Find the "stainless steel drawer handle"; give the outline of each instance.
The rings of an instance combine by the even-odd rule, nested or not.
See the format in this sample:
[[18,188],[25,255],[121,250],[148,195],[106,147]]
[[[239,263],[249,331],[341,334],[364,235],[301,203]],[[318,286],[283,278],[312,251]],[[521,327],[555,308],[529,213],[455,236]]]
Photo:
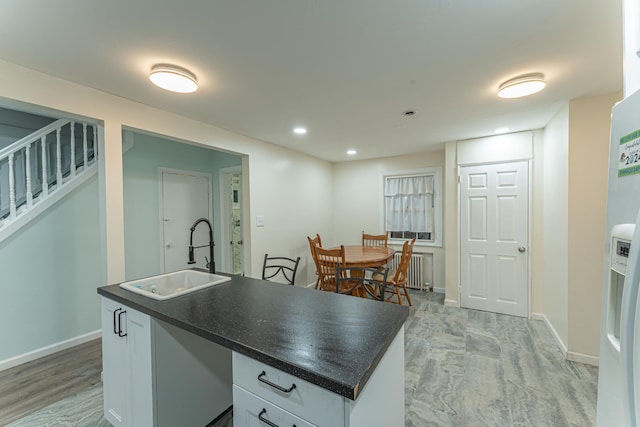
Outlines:
[[[270,421],[265,418],[263,418],[263,415],[267,413],[266,409],[264,407],[258,416],[259,420],[264,423],[271,427],[279,427],[278,425]],[[295,423],[292,427],[296,427]]]
[[262,371],[260,375],[256,378],[260,381],[284,393],[290,393],[296,388],[296,384],[295,383],[293,384],[287,389],[276,384],[271,382],[265,378],[264,378],[266,375],[266,371]]

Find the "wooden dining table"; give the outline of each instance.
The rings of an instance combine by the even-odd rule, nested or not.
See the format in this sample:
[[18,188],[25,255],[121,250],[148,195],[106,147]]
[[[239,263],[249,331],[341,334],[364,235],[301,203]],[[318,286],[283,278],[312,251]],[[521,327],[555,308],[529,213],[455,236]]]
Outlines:
[[392,248],[388,247],[377,247],[357,245],[344,246],[345,250],[345,267],[379,267],[388,263],[393,257],[396,251]]
[[[377,247],[358,245],[344,245],[345,253],[344,267],[375,268],[385,265],[392,259],[396,251],[392,248],[386,247]],[[353,295],[361,297],[366,297],[365,289],[355,289],[352,294]],[[351,277],[360,277],[362,273],[354,271],[350,271]],[[376,292],[373,288],[370,292]]]

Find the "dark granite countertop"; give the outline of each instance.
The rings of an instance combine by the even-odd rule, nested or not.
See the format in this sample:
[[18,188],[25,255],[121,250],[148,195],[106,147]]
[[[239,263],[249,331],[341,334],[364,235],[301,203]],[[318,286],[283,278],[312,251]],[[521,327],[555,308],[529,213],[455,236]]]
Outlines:
[[232,276],[232,281],[168,300],[158,301],[126,290],[114,285],[98,288],[99,294],[252,358],[305,380],[352,400],[356,399],[409,314],[408,307],[269,282],[240,276]]

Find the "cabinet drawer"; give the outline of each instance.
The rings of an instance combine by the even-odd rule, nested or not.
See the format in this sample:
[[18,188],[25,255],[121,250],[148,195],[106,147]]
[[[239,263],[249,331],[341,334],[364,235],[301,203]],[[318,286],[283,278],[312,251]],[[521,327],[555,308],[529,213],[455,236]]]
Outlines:
[[263,427],[267,426],[269,422],[278,427],[314,427],[313,425],[302,419],[237,386],[233,386],[234,414],[233,425],[239,427]]
[[[317,426],[338,427],[343,426],[344,420],[345,403],[343,397],[289,374],[233,351],[233,383],[297,416],[302,418]],[[295,387],[289,392],[279,391],[275,386],[285,389],[291,388],[295,383]]]

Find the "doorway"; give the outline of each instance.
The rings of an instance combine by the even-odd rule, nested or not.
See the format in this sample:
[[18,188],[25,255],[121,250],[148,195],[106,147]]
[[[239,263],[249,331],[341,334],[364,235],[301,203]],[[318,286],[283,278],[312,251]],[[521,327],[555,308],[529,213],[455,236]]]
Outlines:
[[462,307],[524,317],[529,316],[529,286],[528,282],[529,248],[529,161],[513,162],[460,167],[460,291]]
[[[195,249],[195,258],[196,264],[188,264],[188,249],[190,241],[190,228],[198,218],[206,218],[212,222],[212,205],[212,178],[209,174],[160,168],[160,201],[161,265],[162,272],[170,272],[193,267],[206,268],[209,261],[209,247]],[[193,234],[193,246],[209,245],[209,231],[206,224],[200,224]]]
[[244,274],[243,250],[244,246],[243,237],[242,210],[242,167],[221,168],[220,173],[221,198],[222,264],[223,271],[233,274]]

